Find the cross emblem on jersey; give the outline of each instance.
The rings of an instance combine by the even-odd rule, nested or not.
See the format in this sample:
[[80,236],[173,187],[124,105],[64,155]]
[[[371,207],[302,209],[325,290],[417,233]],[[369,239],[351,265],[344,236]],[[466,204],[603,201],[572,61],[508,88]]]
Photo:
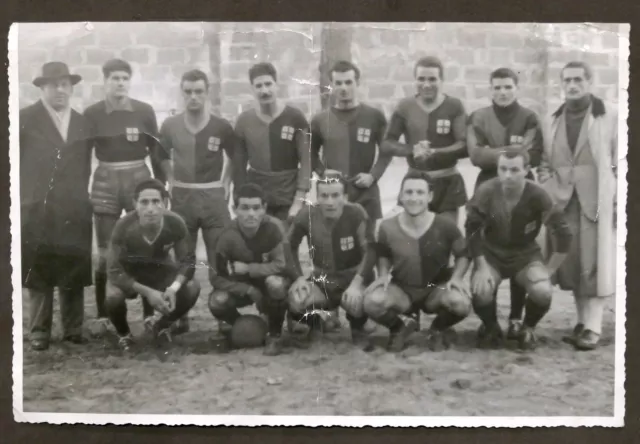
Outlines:
[[340,242],[341,250],[344,251],[348,251],[354,248],[354,238],[351,236],[348,237],[342,238],[341,237]]
[[293,140],[294,134],[294,128],[290,126],[283,126],[281,132],[281,138],[285,140]]
[[524,141],[524,137],[516,135],[511,135],[510,139],[510,143],[513,144],[522,144]]
[[130,127],[126,128],[126,136],[128,141],[133,142],[137,142],[139,139],[140,133],[138,128],[134,127],[135,128],[128,128]]
[[439,134],[449,134],[451,130],[451,121],[446,119],[439,119],[438,121],[437,119],[436,132]]
[[370,140],[371,134],[371,130],[367,128],[358,128],[357,135],[357,140],[360,142],[364,143],[368,143]]
[[220,138],[214,137],[210,137],[208,140],[208,150],[213,152],[217,152],[219,149],[221,141]]

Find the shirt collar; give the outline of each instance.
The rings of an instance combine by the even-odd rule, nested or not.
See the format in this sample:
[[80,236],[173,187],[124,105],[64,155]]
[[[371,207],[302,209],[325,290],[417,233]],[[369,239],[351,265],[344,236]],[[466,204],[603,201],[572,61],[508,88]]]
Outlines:
[[115,104],[107,98],[105,98],[105,103],[106,113],[109,114],[115,111],[128,111],[132,112],[133,108],[129,97],[126,97],[122,102],[120,106]]
[[53,109],[45,100],[41,100],[45,108],[53,118],[58,120],[61,121],[68,117],[70,115],[71,107],[69,106],[60,111]]

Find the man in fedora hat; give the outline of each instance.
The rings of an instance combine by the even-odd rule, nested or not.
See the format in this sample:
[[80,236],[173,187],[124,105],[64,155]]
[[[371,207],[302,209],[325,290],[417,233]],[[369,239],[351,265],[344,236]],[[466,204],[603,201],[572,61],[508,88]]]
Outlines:
[[85,343],[82,333],[84,309],[84,287],[92,285],[91,272],[92,223],[88,189],[91,170],[91,147],[89,127],[85,118],[69,106],[74,85],[81,81],[81,76],[70,73],[67,65],[61,62],[50,62],[43,65],[41,74],[32,83],[42,90],[42,99],[20,111],[20,172],[22,276],[24,288],[28,289],[30,300],[30,339],[33,350],[46,350],[50,345],[54,289],[58,287],[64,340],[76,343]]

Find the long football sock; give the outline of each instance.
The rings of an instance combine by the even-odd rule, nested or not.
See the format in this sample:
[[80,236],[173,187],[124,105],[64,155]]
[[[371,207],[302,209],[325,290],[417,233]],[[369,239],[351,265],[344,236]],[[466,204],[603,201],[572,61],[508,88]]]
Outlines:
[[512,320],[518,320],[522,319],[527,294],[525,289],[514,280],[510,280],[510,299],[511,305],[509,319]]
[[105,318],[108,316],[105,304],[106,296],[106,290],[107,276],[106,272],[102,271],[96,271],[94,275],[95,292],[95,296],[97,313],[97,318]]
[[543,305],[536,302],[531,297],[526,300],[526,310],[524,320],[524,325],[528,327],[534,328],[539,322],[547,313],[549,310],[551,305],[551,301],[548,303]]

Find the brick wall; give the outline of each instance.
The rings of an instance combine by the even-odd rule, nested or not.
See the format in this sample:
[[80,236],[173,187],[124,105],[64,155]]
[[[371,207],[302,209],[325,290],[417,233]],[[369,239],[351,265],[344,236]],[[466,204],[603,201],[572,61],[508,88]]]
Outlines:
[[[319,73],[321,23],[315,23],[95,23],[91,24],[37,24],[21,25],[19,36],[20,105],[25,106],[38,98],[39,92],[31,83],[43,62],[54,59],[65,61],[85,78],[74,94],[73,106],[80,110],[103,97],[101,66],[109,57],[118,56],[130,61],[134,67],[131,95],[154,105],[160,121],[181,106],[178,84],[180,75],[188,69],[197,67],[208,73],[212,80],[212,103],[224,117],[233,120],[240,110],[253,105],[246,71],[253,62],[271,60],[280,71],[281,97],[300,108],[309,116],[320,107],[317,84]],[[465,24],[447,23],[418,24],[408,23],[353,23],[352,57],[363,71],[361,94],[363,99],[384,109],[388,116],[397,100],[413,92],[412,65],[419,56],[433,54],[440,56],[446,64],[446,91],[463,99],[468,109],[473,110],[488,103],[488,75],[492,68],[510,66],[520,72],[522,102],[547,115],[561,103],[559,72],[562,65],[571,59],[589,60],[595,68],[595,93],[616,102],[618,81],[617,26],[610,25]]]

